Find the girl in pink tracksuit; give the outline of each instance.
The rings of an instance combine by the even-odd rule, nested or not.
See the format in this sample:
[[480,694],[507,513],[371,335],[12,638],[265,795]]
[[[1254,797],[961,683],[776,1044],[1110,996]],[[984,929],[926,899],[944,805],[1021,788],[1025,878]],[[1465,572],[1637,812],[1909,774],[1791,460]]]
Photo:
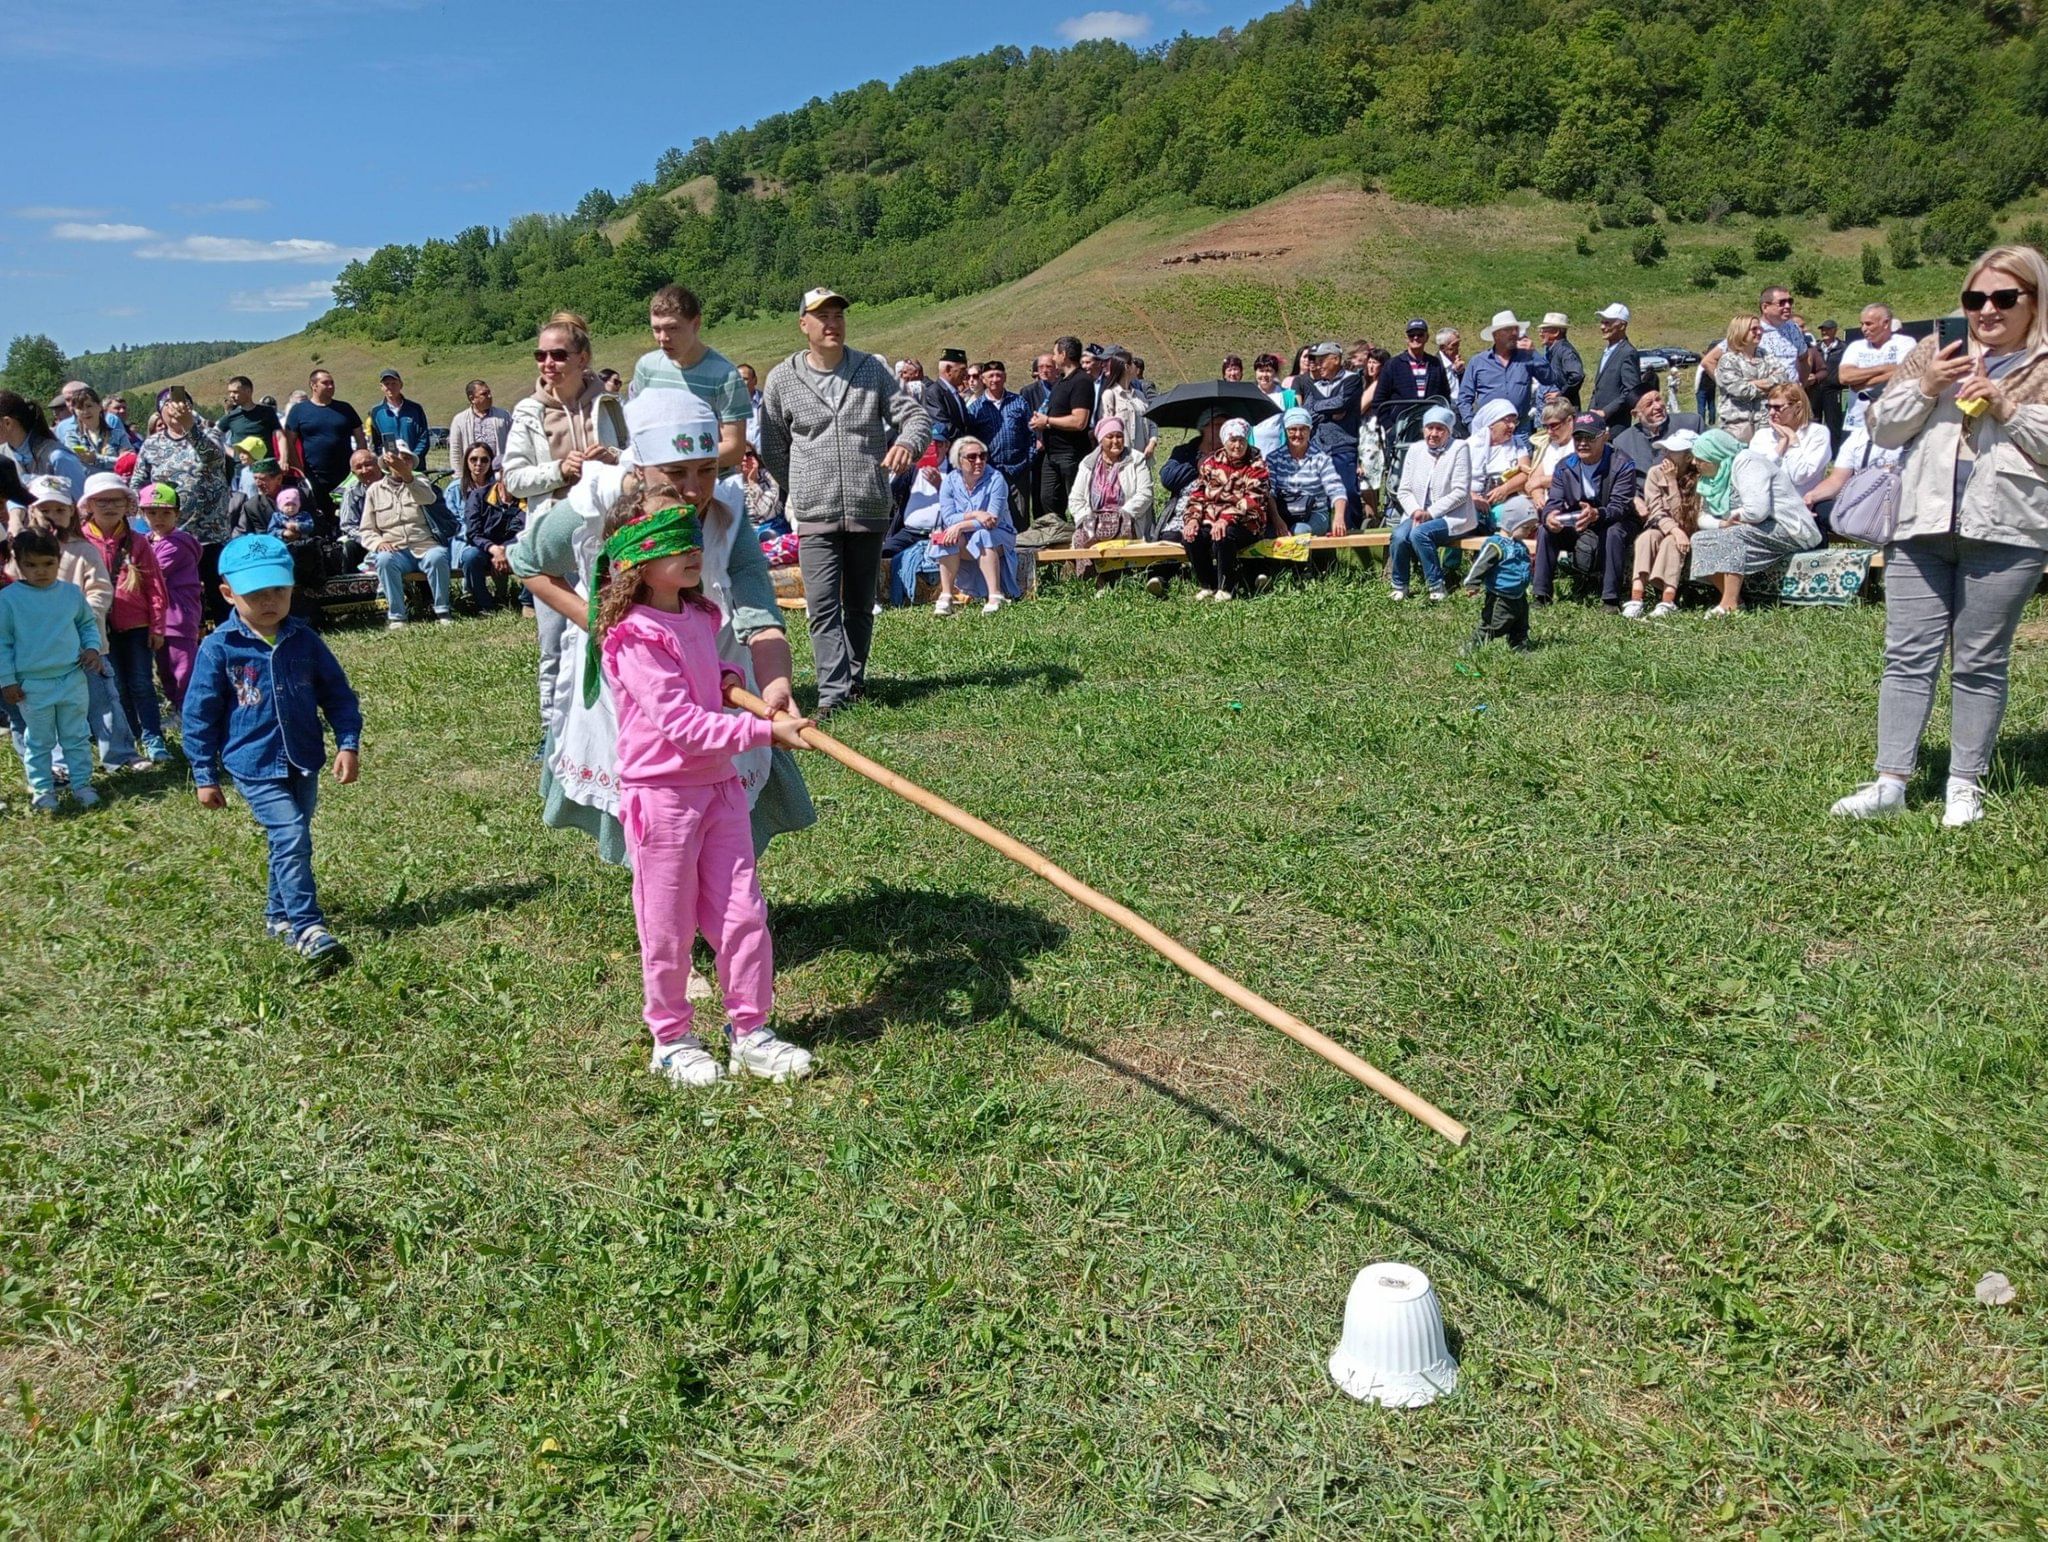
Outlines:
[[801,749],[802,719],[769,723],[723,705],[728,671],[716,650],[720,612],[702,590],[703,550],[695,508],[634,497],[609,521],[592,627],[616,715],[620,816],[628,847],[643,968],[645,1019],[655,1040],[651,1067],[678,1085],[708,1085],[725,1073],[693,1033],[693,1008],[686,994],[694,938],[701,932],[713,949],[729,1027],[731,1071],[782,1081],[808,1075],[812,1057],[765,1027],[772,1007],[772,947],[756,872],[748,803],[733,762],[738,753],[772,744]]
[[165,695],[180,713],[203,631],[203,586],[200,542],[189,532],[177,527],[179,512],[174,488],[159,483],[145,494],[142,511],[150,526],[150,542],[161,573],[166,594],[163,628],[164,643],[156,656],[157,671]]

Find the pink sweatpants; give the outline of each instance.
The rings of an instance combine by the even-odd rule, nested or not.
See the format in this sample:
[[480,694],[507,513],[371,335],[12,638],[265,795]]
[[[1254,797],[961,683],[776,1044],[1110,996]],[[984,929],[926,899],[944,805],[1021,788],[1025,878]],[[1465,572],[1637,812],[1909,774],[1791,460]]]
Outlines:
[[772,945],[756,873],[750,815],[742,783],[734,778],[706,787],[627,786],[622,789],[620,813],[632,864],[634,906],[641,946],[645,1020],[658,1044],[672,1044],[692,1032],[693,1010],[686,993],[693,942],[700,930],[713,949],[729,1026],[737,1037],[765,1024],[772,1008]]
[[175,709],[181,711],[199,646],[199,638],[167,637],[163,647],[156,655],[157,674],[165,695]]

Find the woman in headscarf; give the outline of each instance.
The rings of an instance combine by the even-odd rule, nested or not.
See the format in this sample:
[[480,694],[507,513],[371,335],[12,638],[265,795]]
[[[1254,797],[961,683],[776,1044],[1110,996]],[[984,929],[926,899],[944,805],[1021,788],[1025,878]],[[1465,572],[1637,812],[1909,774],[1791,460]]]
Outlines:
[[1291,407],[1281,415],[1282,446],[1267,459],[1269,478],[1282,523],[1296,536],[1346,535],[1348,530],[1349,505],[1344,486],[1329,455],[1312,447],[1313,419],[1305,408]]
[[1821,535],[1802,497],[1781,464],[1745,446],[1723,428],[1700,433],[1692,448],[1699,469],[1700,525],[1691,542],[1693,579],[1716,581],[1722,598],[1711,614],[1726,617],[1739,611],[1743,578],[1768,570],[1790,555],[1820,546]]
[[[1079,464],[1070,494],[1068,515],[1075,525],[1075,546],[1086,547],[1121,539],[1150,540],[1153,533],[1154,485],[1149,466],[1129,449],[1125,421],[1118,416],[1101,418],[1094,429],[1097,446]],[[1119,575],[1121,570],[1096,573],[1097,595],[1104,594]]]
[[1472,502],[1472,479],[1469,441],[1453,440],[1454,416],[1449,406],[1437,405],[1423,415],[1423,440],[1408,449],[1396,495],[1400,516],[1391,540],[1389,566],[1390,597],[1398,602],[1408,600],[1411,564],[1419,561],[1430,600],[1438,603],[1450,598],[1440,551],[1477,528],[1478,518]]
[[1183,505],[1182,532],[1197,579],[1196,598],[1227,602],[1235,598],[1239,577],[1240,558],[1245,549],[1273,533],[1274,520],[1268,468],[1250,442],[1250,425],[1242,418],[1224,421],[1219,433],[1220,449],[1202,460],[1198,476]]
[[1530,450],[1513,442],[1519,418],[1513,403],[1498,396],[1485,402],[1475,412],[1467,445],[1470,458],[1474,510],[1482,527],[1493,521],[1505,529],[1513,517],[1535,510],[1526,490],[1534,464]]
[[[539,372],[535,391],[514,406],[501,469],[506,492],[528,506],[526,533],[508,555],[513,574],[532,589],[532,580],[541,576],[562,584],[574,582],[579,573],[567,544],[559,542],[538,543],[533,537],[541,520],[581,479],[588,464],[617,465],[617,450],[600,444],[595,417],[598,401],[606,394],[592,367],[588,326],[576,313],[559,312],[539,330],[534,355]],[[536,606],[540,653],[539,686],[544,746],[560,726],[569,685],[560,668],[568,624],[559,607]],[[554,796],[543,771],[543,799]]]
[[1658,585],[1660,597],[1650,617],[1660,619],[1675,613],[1686,560],[1700,519],[1699,466],[1693,452],[1697,435],[1688,430],[1675,430],[1660,441],[1664,454],[1648,471],[1644,483],[1645,524],[1633,547],[1631,599],[1623,605],[1622,615],[1633,620],[1643,616],[1649,586]]

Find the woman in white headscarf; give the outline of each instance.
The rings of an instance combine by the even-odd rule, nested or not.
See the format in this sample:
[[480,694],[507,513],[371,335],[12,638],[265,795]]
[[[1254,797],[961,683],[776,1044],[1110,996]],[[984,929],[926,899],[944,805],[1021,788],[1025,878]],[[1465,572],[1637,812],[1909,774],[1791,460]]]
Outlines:
[[1481,405],[1474,414],[1467,447],[1471,463],[1471,482],[1474,510],[1482,527],[1492,521],[1507,529],[1509,517],[1534,511],[1534,503],[1525,493],[1534,464],[1530,450],[1513,442],[1519,419],[1514,404],[1503,398],[1494,398]]

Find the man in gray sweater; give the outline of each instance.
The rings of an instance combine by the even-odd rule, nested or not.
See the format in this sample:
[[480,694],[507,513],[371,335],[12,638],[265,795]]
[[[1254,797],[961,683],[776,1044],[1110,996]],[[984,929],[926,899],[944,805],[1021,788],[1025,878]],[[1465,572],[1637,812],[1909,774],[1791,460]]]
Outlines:
[[796,532],[818,688],[817,716],[823,717],[861,695],[872,634],[882,547],[892,513],[891,478],[908,470],[930,441],[929,417],[879,357],[845,346],[846,299],[827,287],[807,291],[800,306],[799,325],[809,345],[772,368],[764,385],[759,416],[761,463],[783,491],[785,508]]

